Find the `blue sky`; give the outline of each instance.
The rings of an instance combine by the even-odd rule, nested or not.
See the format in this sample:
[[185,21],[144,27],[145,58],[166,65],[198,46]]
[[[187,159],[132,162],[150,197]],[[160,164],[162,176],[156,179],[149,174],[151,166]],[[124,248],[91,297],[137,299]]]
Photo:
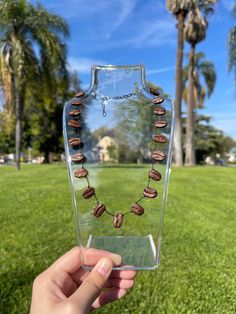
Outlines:
[[[92,64],[115,64],[119,65],[138,64],[144,64],[146,68],[147,80],[161,86],[174,99],[176,50],[176,34],[175,21],[165,8],[165,0],[59,0],[40,0],[47,9],[64,17],[69,24],[71,31],[71,38],[67,41],[69,49],[69,64],[71,69],[76,69],[79,73],[83,88],[87,88],[90,80],[90,68]],[[221,129],[227,134],[233,136],[236,140],[236,101],[233,74],[227,74],[227,56],[226,43],[228,30],[236,23],[229,12],[236,0],[219,0],[215,13],[210,19],[207,39],[198,46],[197,50],[205,53],[206,59],[214,62],[217,72],[217,82],[214,93],[205,103],[206,108],[200,111],[204,114],[212,116],[212,124]],[[186,43],[185,47],[186,53],[189,48]]]

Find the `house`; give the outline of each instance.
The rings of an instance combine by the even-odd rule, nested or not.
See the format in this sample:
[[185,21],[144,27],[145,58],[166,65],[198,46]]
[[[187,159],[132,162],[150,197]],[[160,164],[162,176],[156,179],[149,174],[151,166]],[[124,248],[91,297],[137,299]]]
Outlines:
[[228,155],[227,153],[228,160],[229,162],[234,163],[236,162],[236,147],[232,149],[231,150],[229,153]]
[[117,146],[117,143],[113,137],[107,136],[103,136],[98,142],[96,146],[96,148],[98,152],[98,158],[100,162],[117,162],[117,160],[113,157],[115,156],[110,156],[111,152],[109,150],[110,147],[114,147],[116,150]]

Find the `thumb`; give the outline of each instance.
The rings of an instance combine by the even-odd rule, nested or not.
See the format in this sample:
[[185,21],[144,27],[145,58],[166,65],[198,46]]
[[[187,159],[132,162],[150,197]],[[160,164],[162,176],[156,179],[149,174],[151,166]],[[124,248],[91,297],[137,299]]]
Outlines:
[[112,270],[113,264],[112,260],[107,258],[102,258],[95,266],[88,276],[85,279],[81,285],[70,298],[72,302],[74,301],[78,306],[82,313],[86,313],[89,312],[91,307],[93,303],[97,298],[100,294]]

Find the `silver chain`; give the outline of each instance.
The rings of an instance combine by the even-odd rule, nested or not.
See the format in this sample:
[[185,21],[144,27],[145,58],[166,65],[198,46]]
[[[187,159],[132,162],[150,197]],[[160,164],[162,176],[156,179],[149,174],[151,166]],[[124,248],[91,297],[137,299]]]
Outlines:
[[126,99],[132,97],[132,96],[142,94],[142,91],[144,90],[138,90],[131,93],[125,95],[117,96],[104,96],[96,94],[94,92],[92,93],[93,97],[97,100],[100,100],[101,102],[102,109],[102,113],[104,117],[107,115],[106,109],[106,105],[107,101],[111,100],[115,100]]

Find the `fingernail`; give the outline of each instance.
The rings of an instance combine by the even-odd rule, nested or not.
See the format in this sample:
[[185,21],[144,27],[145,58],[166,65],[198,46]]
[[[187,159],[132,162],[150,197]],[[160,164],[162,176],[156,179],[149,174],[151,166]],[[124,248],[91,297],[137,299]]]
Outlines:
[[103,258],[105,259],[101,259],[96,265],[94,269],[94,270],[98,272],[102,275],[105,276],[109,275],[112,269],[112,263],[109,259]]
[[123,289],[119,289],[119,291],[117,295],[118,299],[119,299],[126,295],[127,291],[128,290]]

